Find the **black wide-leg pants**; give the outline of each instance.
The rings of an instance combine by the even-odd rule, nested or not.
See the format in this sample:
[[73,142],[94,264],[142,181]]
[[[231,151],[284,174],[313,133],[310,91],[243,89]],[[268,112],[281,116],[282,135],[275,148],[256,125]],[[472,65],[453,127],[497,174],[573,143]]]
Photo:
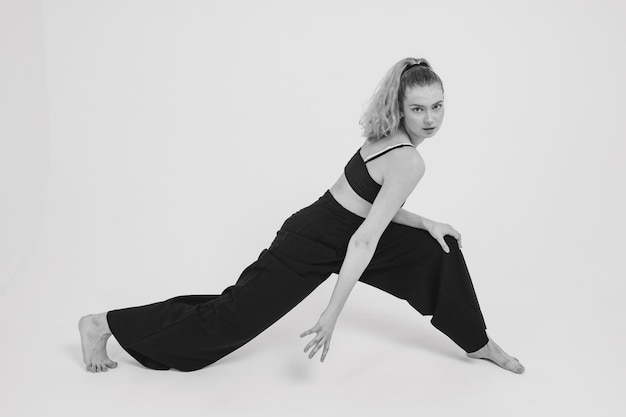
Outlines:
[[[109,311],[107,317],[110,329],[122,347],[139,362],[148,368],[165,370],[171,368],[187,371],[200,369],[220,359],[250,341],[292,309],[333,273],[338,273],[346,254],[349,239],[364,219],[343,208],[328,191],[311,205],[295,213],[286,220],[268,249],[264,249],[256,260],[243,271],[235,284],[226,288],[221,295],[198,295],[182,296],[149,305]],[[478,350],[488,342],[485,324],[465,262],[455,238],[448,235],[444,238],[450,249],[446,254],[438,243],[427,231],[391,222],[382,235],[372,259],[360,280],[406,301],[423,315],[432,315],[431,323],[467,352]]]

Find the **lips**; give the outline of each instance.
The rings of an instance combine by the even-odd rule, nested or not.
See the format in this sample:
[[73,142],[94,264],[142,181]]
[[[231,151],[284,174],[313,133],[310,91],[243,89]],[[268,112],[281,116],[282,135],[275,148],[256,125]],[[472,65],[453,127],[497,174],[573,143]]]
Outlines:
[[423,130],[430,131],[434,130],[436,128],[434,127],[430,127],[428,128],[423,128]]

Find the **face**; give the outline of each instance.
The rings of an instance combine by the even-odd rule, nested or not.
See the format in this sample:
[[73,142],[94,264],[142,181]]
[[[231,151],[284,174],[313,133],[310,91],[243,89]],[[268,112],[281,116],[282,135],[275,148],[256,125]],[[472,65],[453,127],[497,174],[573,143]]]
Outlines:
[[403,105],[402,110],[404,125],[412,141],[417,145],[426,138],[434,136],[439,129],[443,120],[444,112],[444,97],[442,87],[438,84],[423,86],[416,86],[407,88]]

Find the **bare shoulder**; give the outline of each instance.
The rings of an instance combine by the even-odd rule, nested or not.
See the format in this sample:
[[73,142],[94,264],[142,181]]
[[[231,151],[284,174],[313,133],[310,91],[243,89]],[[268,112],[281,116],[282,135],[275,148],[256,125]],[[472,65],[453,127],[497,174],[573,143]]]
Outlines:
[[396,149],[392,152],[389,152],[384,176],[403,176],[418,181],[423,175],[425,171],[425,163],[421,155],[417,149],[408,146]]

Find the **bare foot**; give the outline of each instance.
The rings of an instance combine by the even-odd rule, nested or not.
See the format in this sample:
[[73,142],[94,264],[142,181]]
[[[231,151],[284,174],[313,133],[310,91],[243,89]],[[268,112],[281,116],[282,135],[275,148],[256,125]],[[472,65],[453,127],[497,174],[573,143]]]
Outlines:
[[489,342],[479,350],[467,354],[467,357],[479,359],[486,359],[491,361],[503,368],[518,374],[522,374],[525,370],[524,366],[518,361],[518,359],[509,355],[489,337]]
[[111,334],[106,318],[106,313],[92,315],[88,315],[81,318],[78,324],[81,340],[83,359],[87,370],[91,372],[106,372],[109,368],[113,368],[117,367],[117,363],[111,360],[108,356],[106,350],[106,343]]

